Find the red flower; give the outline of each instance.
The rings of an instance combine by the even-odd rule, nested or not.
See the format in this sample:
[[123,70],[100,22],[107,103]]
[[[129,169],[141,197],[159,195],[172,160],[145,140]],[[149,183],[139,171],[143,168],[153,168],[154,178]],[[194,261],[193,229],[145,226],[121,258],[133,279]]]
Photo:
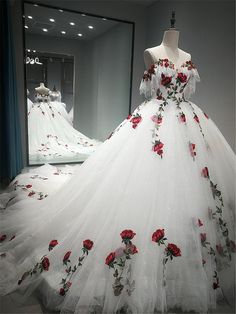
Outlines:
[[155,142],[155,143],[153,147],[153,151],[155,152],[162,157],[163,151],[162,149],[164,145],[162,142],[159,141]]
[[63,260],[63,262],[67,262],[67,261],[69,258],[71,254],[71,251],[69,251],[64,255]]
[[181,252],[180,248],[178,248],[175,244],[169,243],[168,243],[168,245],[166,249],[166,251],[169,251],[173,256],[178,257],[176,256],[181,256]]
[[177,79],[182,83],[185,83],[187,80],[187,76],[186,75],[182,73],[178,73]]
[[60,295],[63,296],[65,295],[65,291],[62,287],[59,292]]
[[49,251],[53,249],[58,243],[58,241],[56,240],[51,240],[49,244]]
[[112,252],[106,257],[105,264],[109,266],[110,264],[114,262],[115,258],[115,252]]
[[209,117],[205,112],[204,114],[207,119],[209,119]]
[[137,234],[131,230],[126,230],[128,229],[124,230],[120,233],[120,235],[123,240],[126,239],[130,240],[131,239]]
[[27,185],[26,186],[27,190],[28,189],[32,187],[32,186],[33,185],[29,184]]
[[202,170],[202,176],[206,178],[209,178],[209,172],[207,167],[204,167]]
[[72,284],[69,280],[66,284],[67,287],[70,288]]
[[199,218],[198,221],[198,225],[199,227],[203,226],[203,224],[201,220]]
[[128,244],[125,249],[125,251],[124,249],[125,253],[134,255],[134,254],[138,253],[138,250],[136,246],[132,244]]
[[140,123],[141,119],[142,119],[141,116],[136,116],[132,118],[131,121],[131,122],[136,124]]
[[1,236],[0,237],[0,242],[3,242],[7,237],[5,234]]
[[133,115],[129,114],[126,119],[129,120],[132,116]]
[[32,191],[27,195],[30,197],[34,195],[35,193],[36,192]]
[[143,80],[147,81],[150,80],[151,80],[151,74],[146,71],[145,71],[143,76]]
[[166,86],[170,84],[172,80],[172,77],[165,76],[162,72],[161,79],[162,77],[161,82],[161,84],[164,86]]
[[92,241],[88,239],[86,240],[84,240],[83,243],[83,247],[88,250],[91,250],[93,246],[93,241]]
[[155,74],[155,69],[156,65],[154,64],[152,64],[148,70],[148,73],[153,74]]
[[151,118],[153,122],[155,122],[157,124],[161,124],[162,122],[162,116],[161,115],[155,116],[157,115],[153,115]]
[[135,129],[136,128],[138,124],[134,124],[131,126]]
[[206,233],[200,233],[200,236],[201,242],[205,242],[206,240]]
[[184,123],[186,123],[186,117],[184,113],[181,113],[180,117],[180,121]]
[[164,230],[165,229],[158,229],[153,233],[152,237],[152,241],[157,242],[158,242],[162,239],[163,239],[165,235]]
[[50,263],[48,258],[46,257],[44,257],[41,263],[44,270],[47,271],[49,270]]
[[194,143],[189,143],[189,147],[191,156],[194,157],[196,156],[196,154],[195,150],[196,146]]
[[198,123],[200,123],[198,116],[195,114],[194,116],[194,120]]

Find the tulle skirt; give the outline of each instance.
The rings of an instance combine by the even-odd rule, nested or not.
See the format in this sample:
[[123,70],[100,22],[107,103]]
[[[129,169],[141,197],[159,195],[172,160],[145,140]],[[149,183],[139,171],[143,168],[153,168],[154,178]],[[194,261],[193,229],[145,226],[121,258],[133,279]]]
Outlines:
[[49,196],[40,203],[30,199],[22,200],[1,212],[1,232],[7,237],[2,241],[1,254],[1,294],[8,293],[19,288],[26,296],[36,289],[48,309],[59,310],[63,313],[144,313],[165,312],[172,309],[205,313],[216,306],[217,299],[225,297],[229,303],[233,300],[235,243],[234,237],[235,197],[235,155],[214,123],[201,109],[191,102],[182,102],[180,108],[170,101],[162,113],[162,119],[158,121],[157,117],[160,101],[155,99],[140,105],[130,117],[123,121],[113,133],[82,166],[77,169],[75,175],[54,195]]

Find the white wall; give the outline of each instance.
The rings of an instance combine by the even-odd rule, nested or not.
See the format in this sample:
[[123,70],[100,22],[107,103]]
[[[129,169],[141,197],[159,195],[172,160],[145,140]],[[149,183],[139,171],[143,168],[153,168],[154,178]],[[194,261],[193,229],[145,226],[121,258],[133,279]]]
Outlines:
[[170,25],[169,21],[172,10],[176,10],[176,27],[180,32],[180,38],[179,47],[184,50],[191,53],[192,60],[197,66],[201,78],[201,82],[197,84],[197,93],[192,97],[192,101],[201,107],[215,122],[233,149],[235,149],[235,45],[235,35],[234,20],[235,14],[234,1],[202,1],[196,0],[194,1],[159,1],[148,8],[147,25],[147,47],[157,46],[161,41],[163,33]]

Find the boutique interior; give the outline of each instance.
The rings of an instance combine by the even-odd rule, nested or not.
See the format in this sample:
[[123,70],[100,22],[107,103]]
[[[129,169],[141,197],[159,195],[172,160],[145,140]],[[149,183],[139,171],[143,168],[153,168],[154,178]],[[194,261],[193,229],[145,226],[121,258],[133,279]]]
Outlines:
[[[235,25],[235,1],[161,0],[112,0],[108,1],[50,0],[3,0],[0,4],[2,25],[1,42],[3,49],[1,56],[1,100],[0,119],[1,123],[0,148],[0,209],[2,213],[28,201],[37,208],[50,197],[69,187],[77,175],[79,180],[85,164],[91,164],[91,171],[100,173],[106,165],[111,173],[115,170],[111,161],[117,157],[105,157],[102,153],[112,135],[115,150],[116,133],[127,124],[135,109],[142,103],[148,102],[140,92],[140,82],[145,72],[147,65],[144,54],[145,49],[159,45],[162,42],[164,31],[179,31],[178,47],[191,53],[191,59],[197,67],[201,79],[191,100],[199,105],[203,111],[214,121],[230,148],[221,147],[225,150],[229,149],[235,151]],[[41,302],[36,291],[24,301],[17,290],[0,297],[0,313],[52,313],[45,303]],[[211,313],[234,313],[234,304],[221,301]],[[63,309],[61,313],[135,313],[144,314],[139,308],[130,312],[123,306],[120,310],[109,312],[85,312],[74,309],[70,312]],[[132,122],[133,129],[138,132],[141,115],[134,113]],[[154,142],[155,151],[164,160],[161,142]],[[80,183],[88,197],[93,198],[86,190],[88,182],[81,177]],[[103,167],[95,167],[95,155],[102,159]],[[124,153],[121,144],[119,150],[127,160],[132,156]],[[165,117],[158,115],[157,125],[164,121]],[[192,156],[195,159],[194,144],[190,143]],[[157,313],[168,313],[165,307]],[[5,238],[0,233],[0,242],[5,242]],[[179,313],[191,313],[182,309]],[[185,123],[185,116],[182,112],[182,119]],[[172,145],[179,145],[174,140]]]

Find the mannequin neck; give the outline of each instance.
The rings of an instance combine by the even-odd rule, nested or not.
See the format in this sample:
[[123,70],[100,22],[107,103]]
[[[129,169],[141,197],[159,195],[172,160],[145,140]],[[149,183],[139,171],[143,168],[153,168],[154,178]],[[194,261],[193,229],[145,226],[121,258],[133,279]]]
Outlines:
[[178,49],[179,33],[179,31],[174,30],[171,29],[164,32],[164,34],[163,39],[161,44],[170,48],[174,49]]

